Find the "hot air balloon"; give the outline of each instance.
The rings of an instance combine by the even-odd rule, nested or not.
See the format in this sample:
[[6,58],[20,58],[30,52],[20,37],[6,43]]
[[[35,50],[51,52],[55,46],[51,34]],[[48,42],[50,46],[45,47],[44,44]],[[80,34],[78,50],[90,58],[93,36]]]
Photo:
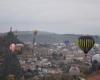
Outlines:
[[37,30],[33,30],[33,45],[36,41],[36,37],[38,32]]
[[33,30],[33,35],[36,36],[38,32],[37,30]]
[[14,52],[16,48],[16,44],[14,43],[12,43],[9,48],[10,48],[11,51]]
[[18,54],[22,54],[22,50],[24,47],[24,45],[22,44],[18,44],[12,43],[9,48],[12,52],[12,53],[17,55]]
[[100,62],[100,54],[96,54],[92,56],[92,63],[95,59],[99,64]]
[[95,41],[93,37],[91,36],[81,36],[80,38],[79,36],[78,43],[78,44],[81,50],[84,51],[85,55],[87,55],[87,54],[91,49],[94,45],[95,43]]

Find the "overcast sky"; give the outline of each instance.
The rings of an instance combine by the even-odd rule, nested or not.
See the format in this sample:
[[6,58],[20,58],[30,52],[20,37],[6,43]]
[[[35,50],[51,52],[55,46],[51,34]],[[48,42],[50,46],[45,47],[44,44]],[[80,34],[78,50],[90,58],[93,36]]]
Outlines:
[[0,0],[0,32],[3,32],[8,31],[10,26],[12,26],[14,30],[32,30],[36,29],[39,30],[52,32],[59,33],[64,33],[73,34],[71,33],[80,34],[96,34],[100,35],[100,0]]

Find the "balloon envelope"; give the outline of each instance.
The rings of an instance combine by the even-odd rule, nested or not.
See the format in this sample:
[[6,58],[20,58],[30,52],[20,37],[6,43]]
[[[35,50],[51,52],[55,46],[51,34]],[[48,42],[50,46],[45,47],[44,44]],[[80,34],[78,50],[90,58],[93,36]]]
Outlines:
[[36,29],[35,31],[33,31],[34,36],[36,36],[38,32]]
[[64,41],[65,45],[69,45],[70,41],[68,40],[66,40]]
[[10,46],[10,50],[13,52],[14,52],[16,48],[16,44],[12,43]]
[[95,42],[95,41],[92,36],[81,36],[80,38],[79,36],[78,43],[78,44],[81,50],[83,50],[86,55],[90,49],[91,51],[91,48],[94,46]]
[[92,62],[95,60],[100,63],[100,54],[95,54],[92,58]]

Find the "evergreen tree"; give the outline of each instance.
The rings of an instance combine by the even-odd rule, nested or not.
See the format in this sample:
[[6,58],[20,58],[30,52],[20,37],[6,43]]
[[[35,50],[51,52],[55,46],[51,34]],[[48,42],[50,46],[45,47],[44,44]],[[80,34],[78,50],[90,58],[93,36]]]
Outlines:
[[21,43],[21,41],[16,37],[18,36],[14,35],[15,34],[11,31],[9,32],[4,36],[4,40],[5,40],[7,46],[8,46],[12,43]]

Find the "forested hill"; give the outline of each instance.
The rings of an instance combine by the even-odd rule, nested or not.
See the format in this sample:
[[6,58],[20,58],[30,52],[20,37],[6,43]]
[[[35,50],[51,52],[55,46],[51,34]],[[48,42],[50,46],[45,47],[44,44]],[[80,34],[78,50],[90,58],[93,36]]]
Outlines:
[[[63,41],[68,40],[72,42],[78,41],[76,40],[80,37],[78,36],[82,36],[80,35],[76,34],[78,35],[74,34],[60,34],[52,33],[48,32],[38,31],[38,33],[36,37],[36,41],[39,43],[50,43],[61,42],[65,42]],[[17,34],[19,39],[24,42],[26,43],[27,42],[32,42],[33,38],[33,32],[29,31],[19,31],[21,32],[17,32],[19,33]],[[100,43],[100,36],[94,35],[96,36],[93,36],[96,42],[96,43]]]

